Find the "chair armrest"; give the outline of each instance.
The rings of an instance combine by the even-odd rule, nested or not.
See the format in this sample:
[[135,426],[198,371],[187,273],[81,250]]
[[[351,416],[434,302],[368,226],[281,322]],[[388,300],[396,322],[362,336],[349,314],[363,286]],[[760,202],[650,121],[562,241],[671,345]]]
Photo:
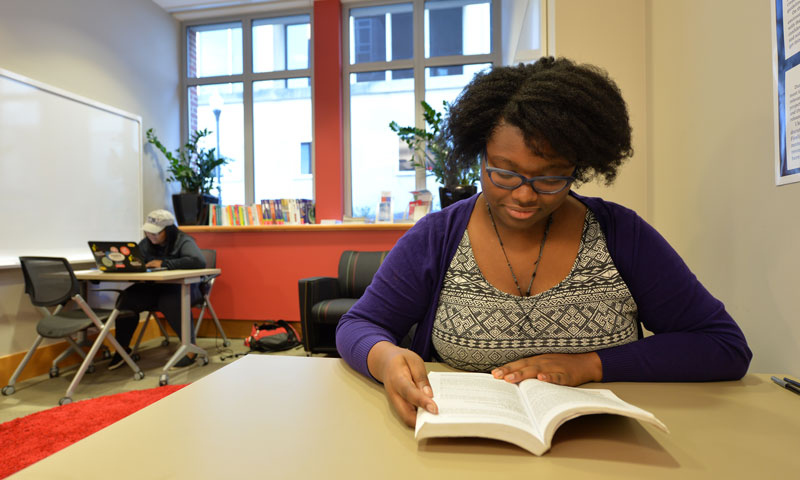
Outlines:
[[310,277],[298,280],[300,310],[302,334],[302,340],[305,350],[310,351],[309,346],[314,334],[314,326],[311,320],[311,308],[317,303],[323,300],[338,298],[339,294],[338,278],[328,277]]

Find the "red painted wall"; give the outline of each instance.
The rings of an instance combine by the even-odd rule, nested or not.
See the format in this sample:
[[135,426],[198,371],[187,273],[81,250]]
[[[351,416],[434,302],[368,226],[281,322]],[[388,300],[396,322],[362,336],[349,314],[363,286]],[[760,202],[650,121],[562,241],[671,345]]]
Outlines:
[[344,211],[343,126],[343,111],[341,6],[339,0],[316,0],[313,5],[313,52],[314,73],[313,77],[314,131],[314,166],[316,215],[316,219],[341,219]]
[[203,227],[181,227],[194,237],[200,247],[217,250],[217,266],[223,271],[215,282],[212,300],[218,318],[226,320],[246,320],[250,321],[283,319],[291,321],[300,321],[298,287],[298,279],[316,276],[336,276],[339,258],[343,250],[362,250],[369,251],[390,250],[407,228],[399,225],[397,229],[363,230],[343,230],[319,229],[300,231],[277,230],[273,231],[206,232],[200,231]]

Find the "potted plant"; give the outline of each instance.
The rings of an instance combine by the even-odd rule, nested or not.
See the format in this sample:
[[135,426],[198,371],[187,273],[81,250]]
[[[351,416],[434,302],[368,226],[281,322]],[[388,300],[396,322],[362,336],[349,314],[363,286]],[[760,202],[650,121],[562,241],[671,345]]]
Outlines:
[[[475,184],[480,177],[480,167],[478,159],[462,160],[455,159],[451,154],[452,146],[444,138],[442,134],[443,114],[437,111],[423,100],[421,103],[426,126],[425,130],[415,127],[401,127],[394,121],[390,122],[389,128],[397,134],[399,138],[407,144],[413,155],[411,162],[415,167],[423,167],[435,177],[438,183],[443,185],[439,190],[442,209],[459,200],[473,195],[477,190]],[[447,102],[443,101],[444,115],[448,112],[449,106]]]
[[164,145],[160,142],[151,127],[146,133],[147,141],[152,144],[163,153],[168,161],[167,171],[169,174],[168,181],[178,181],[181,186],[181,193],[172,195],[174,211],[179,225],[188,225],[205,224],[208,220],[208,204],[219,204],[219,198],[209,194],[214,185],[217,168],[228,163],[228,159],[218,155],[215,148],[207,149],[198,146],[198,141],[212,133],[206,129],[195,131],[183,147],[175,150],[174,154],[168,151]]

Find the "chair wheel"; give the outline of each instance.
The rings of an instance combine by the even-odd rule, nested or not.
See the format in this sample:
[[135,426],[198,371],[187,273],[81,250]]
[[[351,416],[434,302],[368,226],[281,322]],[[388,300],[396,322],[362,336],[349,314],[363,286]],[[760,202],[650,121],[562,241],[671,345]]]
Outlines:
[[92,365],[89,365],[86,371],[86,372],[90,374],[95,372],[95,367],[92,363]]
[[59,405],[64,405],[72,403],[72,401],[71,397],[64,397],[59,400]]
[[165,347],[169,345],[169,341],[165,339],[163,341],[162,339],[161,346],[164,347]]
[[49,377],[52,378],[58,377],[60,375],[59,368],[57,367],[52,367],[49,372]]
[[102,354],[101,358],[104,360],[111,358],[112,355],[108,349],[104,349],[102,352]]
[[168,384],[168,377],[166,374],[162,374],[159,379],[159,386],[164,386]]
[[140,380],[144,378],[145,376],[144,372],[140,370],[134,373],[134,380]]
[[209,360],[207,356],[203,356],[201,360],[203,366],[207,365],[209,362]]
[[2,388],[2,395],[7,396],[11,395],[15,393],[15,389],[13,386],[9,385]]
[[231,341],[230,340],[227,340],[223,341],[223,346],[225,347],[229,347],[231,345]]
[[135,353],[131,355],[131,358],[134,362],[138,362],[140,359],[141,358],[139,354],[137,353]]

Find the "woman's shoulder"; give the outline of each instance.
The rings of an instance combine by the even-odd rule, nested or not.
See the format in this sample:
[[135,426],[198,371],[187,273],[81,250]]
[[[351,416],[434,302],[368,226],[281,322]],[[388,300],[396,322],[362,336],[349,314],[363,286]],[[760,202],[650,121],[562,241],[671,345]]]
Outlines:
[[604,230],[626,228],[635,228],[636,226],[646,222],[632,209],[617,203],[597,197],[584,196],[574,192],[570,192],[570,195],[585,205],[593,214]]

